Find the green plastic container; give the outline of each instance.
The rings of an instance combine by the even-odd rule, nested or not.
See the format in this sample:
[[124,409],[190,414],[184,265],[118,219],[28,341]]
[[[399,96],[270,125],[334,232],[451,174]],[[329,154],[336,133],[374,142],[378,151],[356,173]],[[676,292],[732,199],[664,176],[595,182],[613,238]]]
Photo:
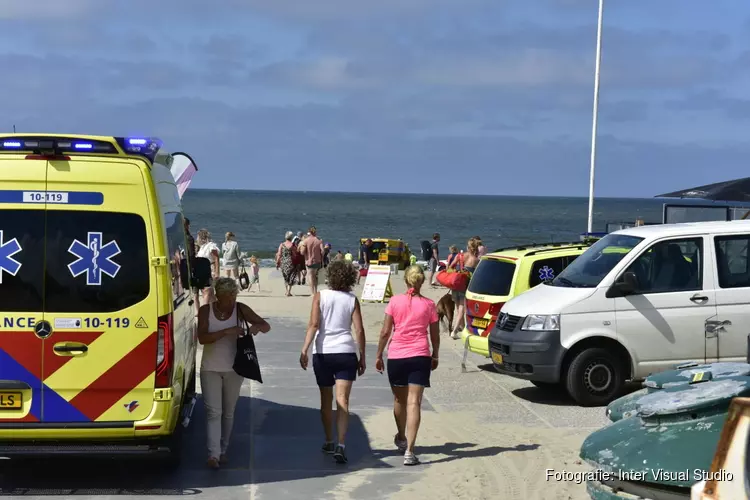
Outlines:
[[750,396],[750,376],[724,376],[714,380],[709,369],[701,375],[691,374],[688,381],[673,385],[669,378],[663,378],[662,388],[640,396],[635,402],[635,413],[589,435],[581,447],[580,457],[595,468],[587,479],[587,489],[592,499],[625,499],[632,500],[640,498],[665,499],[689,498],[689,487],[701,480],[711,464],[732,398]]
[[713,380],[719,380],[725,378],[739,376],[750,376],[750,364],[744,363],[718,363],[706,364],[690,363],[678,366],[674,369],[649,376],[643,383],[644,388],[620,398],[609,404],[606,410],[607,417],[614,422],[635,415],[638,401],[645,395],[667,388],[689,384],[695,376],[700,376],[702,381]]

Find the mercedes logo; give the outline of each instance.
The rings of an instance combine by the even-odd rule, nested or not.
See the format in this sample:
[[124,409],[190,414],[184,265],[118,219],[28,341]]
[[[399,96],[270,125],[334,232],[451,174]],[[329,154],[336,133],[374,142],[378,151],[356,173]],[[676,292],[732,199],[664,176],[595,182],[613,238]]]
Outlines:
[[507,313],[503,313],[501,317],[499,325],[501,328],[504,327],[508,320],[508,315]]
[[45,321],[40,321],[34,326],[34,331],[37,337],[44,339],[50,336],[52,332],[52,328],[49,322]]

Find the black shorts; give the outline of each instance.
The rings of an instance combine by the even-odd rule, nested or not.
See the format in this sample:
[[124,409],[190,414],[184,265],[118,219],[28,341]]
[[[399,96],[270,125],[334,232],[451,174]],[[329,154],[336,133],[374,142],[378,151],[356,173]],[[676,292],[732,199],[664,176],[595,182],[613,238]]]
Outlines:
[[409,385],[417,385],[425,387],[430,387],[430,376],[432,367],[431,356],[420,356],[400,359],[388,359],[387,364],[388,377],[391,386],[400,387],[405,387]]
[[336,380],[345,380],[352,381],[356,380],[358,365],[358,358],[356,353],[333,353],[331,354],[313,354],[313,366],[317,382],[320,387],[333,387]]

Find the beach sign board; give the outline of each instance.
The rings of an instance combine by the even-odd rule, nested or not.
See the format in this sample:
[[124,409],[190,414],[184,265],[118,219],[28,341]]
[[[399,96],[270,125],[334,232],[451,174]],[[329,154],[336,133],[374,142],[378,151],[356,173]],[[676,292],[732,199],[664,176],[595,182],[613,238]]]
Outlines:
[[364,287],[360,299],[364,302],[387,302],[393,294],[390,282],[391,267],[387,265],[371,265],[369,266]]

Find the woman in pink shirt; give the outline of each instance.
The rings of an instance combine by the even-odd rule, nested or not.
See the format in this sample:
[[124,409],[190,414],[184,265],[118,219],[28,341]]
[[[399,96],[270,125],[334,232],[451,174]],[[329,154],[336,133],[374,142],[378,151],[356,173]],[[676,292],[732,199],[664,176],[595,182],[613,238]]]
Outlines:
[[386,307],[383,327],[381,331],[376,359],[376,369],[381,373],[385,370],[383,354],[389,341],[388,352],[388,377],[394,396],[394,415],[398,431],[394,438],[394,443],[400,452],[404,453],[404,465],[416,465],[420,463],[413,451],[421,419],[421,407],[424,388],[430,386],[430,372],[438,367],[439,337],[439,326],[436,305],[433,301],[421,295],[420,291],[425,280],[424,272],[420,266],[414,265],[405,270],[405,279],[408,289],[405,294],[392,297]]

